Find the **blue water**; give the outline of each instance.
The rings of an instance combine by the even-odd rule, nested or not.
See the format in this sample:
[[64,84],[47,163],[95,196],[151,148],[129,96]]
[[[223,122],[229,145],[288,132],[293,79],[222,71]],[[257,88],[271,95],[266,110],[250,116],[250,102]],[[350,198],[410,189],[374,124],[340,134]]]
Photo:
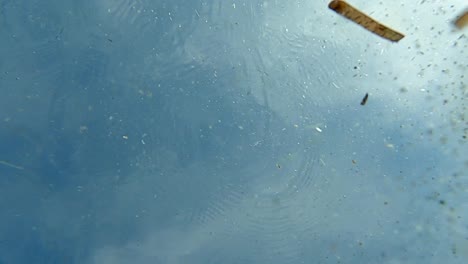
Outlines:
[[[434,1],[404,1],[398,4],[354,0],[352,4],[406,33],[405,39],[392,44],[345,20],[327,8],[328,1],[171,1],[161,0],[49,1],[0,0],[0,243],[0,264],[19,263],[143,263],[225,263],[465,263],[468,259],[467,153],[466,96],[467,51],[466,32],[453,29],[449,22],[467,6],[463,0],[453,1],[450,6]],[[370,96],[365,106],[359,104],[367,92]]]

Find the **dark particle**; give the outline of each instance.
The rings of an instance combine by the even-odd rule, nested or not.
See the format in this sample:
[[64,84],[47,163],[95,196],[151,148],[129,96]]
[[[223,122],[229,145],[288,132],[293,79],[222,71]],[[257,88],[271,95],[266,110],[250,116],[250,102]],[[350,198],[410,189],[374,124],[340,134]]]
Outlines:
[[368,93],[366,93],[360,104],[363,105],[365,105],[368,99]]
[[440,200],[439,203],[439,204],[444,205],[445,205],[446,202],[444,200]]

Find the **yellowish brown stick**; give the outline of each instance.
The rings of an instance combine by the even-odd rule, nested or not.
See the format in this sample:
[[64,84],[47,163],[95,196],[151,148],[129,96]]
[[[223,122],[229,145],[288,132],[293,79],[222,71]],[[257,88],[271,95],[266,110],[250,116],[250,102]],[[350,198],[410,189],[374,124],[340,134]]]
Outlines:
[[370,31],[384,38],[394,42],[397,42],[402,39],[404,35],[382,24],[363,13],[346,2],[341,0],[334,0],[329,3],[329,8],[333,10],[337,13],[351,20],[365,28]]
[[467,26],[468,24],[468,10],[458,18],[455,22],[455,26],[459,29],[461,29]]

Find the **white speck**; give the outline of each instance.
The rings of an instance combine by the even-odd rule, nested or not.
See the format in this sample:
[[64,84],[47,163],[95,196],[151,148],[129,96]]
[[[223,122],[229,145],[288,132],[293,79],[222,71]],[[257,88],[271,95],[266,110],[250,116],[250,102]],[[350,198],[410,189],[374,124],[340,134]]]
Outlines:
[[146,144],[144,140],[142,139],[141,138],[141,142],[144,146]]
[[318,127],[314,128],[319,132],[322,132],[322,130]]
[[128,138],[129,137],[125,135],[121,137],[124,139],[127,140]]
[[259,145],[262,141],[257,141],[253,143],[255,144],[251,145],[254,147]]

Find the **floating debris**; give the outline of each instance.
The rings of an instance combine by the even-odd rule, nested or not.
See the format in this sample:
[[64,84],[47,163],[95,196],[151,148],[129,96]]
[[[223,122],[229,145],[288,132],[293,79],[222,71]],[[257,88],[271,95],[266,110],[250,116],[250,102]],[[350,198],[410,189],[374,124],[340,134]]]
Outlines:
[[20,170],[24,170],[24,168],[20,166],[10,163],[6,161],[0,160],[0,164],[8,167]]
[[79,127],[79,131],[81,135],[82,134],[88,132],[88,127],[84,125],[83,125]]
[[387,143],[386,146],[387,148],[394,149],[395,147],[393,144],[389,143]]
[[461,29],[467,26],[468,24],[468,10],[466,10],[461,16],[456,19],[454,23],[457,28],[460,29]]
[[360,104],[363,105],[365,105],[368,99],[368,93],[366,93],[362,100]]
[[326,166],[326,164],[321,157],[319,160],[322,165],[325,166]]
[[348,19],[349,19],[360,25],[370,31],[384,38],[394,42],[397,42],[402,39],[404,35],[384,25],[363,13],[346,2],[341,0],[334,0],[329,3],[329,8]]

